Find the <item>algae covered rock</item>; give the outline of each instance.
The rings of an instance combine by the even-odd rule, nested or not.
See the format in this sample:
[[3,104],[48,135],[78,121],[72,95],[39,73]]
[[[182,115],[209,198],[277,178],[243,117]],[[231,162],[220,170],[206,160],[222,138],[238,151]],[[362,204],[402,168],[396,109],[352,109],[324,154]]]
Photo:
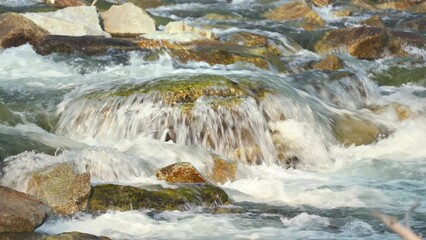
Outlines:
[[7,232],[30,232],[42,224],[50,212],[50,208],[42,203],[42,202],[24,193],[19,192],[6,187],[0,186],[0,233]]
[[209,184],[190,184],[174,186],[174,188],[163,188],[159,187],[151,190],[130,186],[106,184],[107,185],[98,185],[93,187],[89,200],[88,210],[91,212],[113,210],[124,211],[140,209],[172,210],[184,210],[186,206],[191,205],[209,207],[221,205],[229,203],[228,195],[220,188]]
[[375,81],[380,85],[393,86],[399,86],[403,84],[411,82],[412,83],[421,83],[426,82],[426,67],[411,68],[401,67],[394,66],[384,71],[378,73],[374,73],[371,78]]
[[123,39],[108,38],[93,36],[78,36],[80,37],[66,36],[50,35],[44,37],[37,42],[34,47],[37,53],[44,55],[55,53],[75,54],[90,55],[96,55],[104,53],[110,50],[121,51],[130,51],[139,49],[138,45],[131,41]]
[[191,163],[185,162],[179,162],[181,163],[176,163],[165,167],[161,169],[155,174],[158,180],[164,180],[169,183],[206,183],[206,181],[203,177]]
[[32,195],[40,199],[51,207],[57,213],[65,215],[73,214],[79,211],[84,211],[87,205],[87,201],[90,191],[90,175],[87,173],[81,174],[77,174],[71,164],[67,163],[62,163],[48,169],[35,173],[29,180],[27,192]]
[[40,39],[49,33],[48,31],[41,27],[37,25],[33,22],[25,17],[17,13],[5,13],[0,15],[0,48],[6,48],[19,46],[28,43],[34,44]]

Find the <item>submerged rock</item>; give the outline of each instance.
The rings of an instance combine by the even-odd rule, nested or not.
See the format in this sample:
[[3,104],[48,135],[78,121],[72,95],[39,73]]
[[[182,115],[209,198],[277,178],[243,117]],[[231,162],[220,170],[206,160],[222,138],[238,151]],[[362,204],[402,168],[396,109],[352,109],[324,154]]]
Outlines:
[[100,14],[103,20],[104,29],[109,33],[114,36],[137,36],[146,33],[150,33],[156,31],[155,21],[142,9],[130,2],[120,5],[114,5],[107,11],[103,12]]
[[213,165],[209,179],[210,180],[217,183],[223,183],[229,181],[234,181],[236,178],[237,165],[236,162],[227,161],[217,156],[216,155],[213,159]]
[[270,20],[279,21],[292,21],[296,20],[300,22],[301,26],[306,30],[312,30],[317,29],[322,27],[326,24],[324,20],[304,2],[294,1],[296,2],[291,2],[283,5],[266,13],[265,12],[265,17]]
[[138,45],[131,41],[123,39],[108,38],[92,36],[83,36],[79,37],[65,36],[50,35],[44,37],[35,44],[35,48],[36,52],[42,55],[45,55],[53,53],[79,54],[86,55],[95,55],[104,53],[110,50],[123,51],[130,51],[139,49]]
[[417,18],[410,20],[406,21],[402,21],[397,24],[397,27],[403,29],[409,29],[415,31],[426,32],[426,17],[420,17],[422,18]]
[[334,119],[333,132],[338,142],[345,146],[349,146],[353,145],[357,146],[362,145],[367,145],[377,141],[380,134],[385,136],[385,132],[379,128],[379,126],[368,120],[345,114],[338,116]]
[[178,185],[173,188],[158,188],[150,190],[131,186],[127,186],[107,184],[105,185],[98,185],[93,187],[89,200],[88,210],[91,212],[113,210],[126,211],[140,209],[173,210],[185,210],[185,206],[191,205],[207,207],[217,206],[230,203],[227,195],[221,188],[207,184],[196,184]]
[[385,71],[373,74],[371,78],[375,81],[380,85],[391,86],[399,86],[406,83],[422,83],[426,82],[426,67],[412,68],[399,67],[395,66],[396,67],[391,67]]
[[158,180],[164,180],[169,183],[206,183],[206,181],[203,177],[191,163],[187,162],[179,162],[181,163],[176,163],[165,167],[161,169],[155,174]]
[[15,114],[2,102],[0,102],[0,124],[11,125],[9,126],[14,126],[19,123],[23,123],[22,122],[19,116]]
[[385,26],[382,19],[379,15],[375,15],[367,19],[362,21],[361,24],[365,25],[366,26],[375,27],[384,28]]
[[80,211],[84,211],[87,206],[87,201],[90,191],[90,175],[87,173],[77,174],[72,165],[68,163],[62,163],[33,174],[28,183],[27,193],[28,193],[38,198],[51,207],[57,213],[63,215],[70,215]]
[[327,70],[331,71],[338,70],[344,68],[344,66],[343,61],[336,56],[334,55],[328,55],[326,58],[315,64],[313,66],[314,69],[323,70]]
[[50,212],[50,208],[41,202],[26,194],[1,186],[0,187],[0,233],[5,232],[30,232],[42,224]]
[[26,13],[22,15],[29,19],[39,26],[47,30],[51,34],[55,35],[78,36],[90,35],[97,36],[101,36],[110,37],[110,35],[103,31],[99,23],[99,19],[96,7],[92,6],[80,6],[78,7],[70,7],[59,10],[54,12],[38,13]]
[[0,15],[0,48],[6,48],[19,46],[28,43],[34,44],[42,38],[49,33],[48,31],[41,27],[40,27],[30,20],[17,13],[5,13]]

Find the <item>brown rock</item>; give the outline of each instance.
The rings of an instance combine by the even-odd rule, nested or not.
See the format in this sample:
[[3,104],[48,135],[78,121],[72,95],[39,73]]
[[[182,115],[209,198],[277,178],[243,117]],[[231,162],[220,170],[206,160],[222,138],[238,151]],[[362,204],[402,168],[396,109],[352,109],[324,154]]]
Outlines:
[[361,24],[365,25],[366,26],[377,27],[381,28],[385,27],[385,26],[380,16],[379,15],[375,15],[361,22]]
[[341,60],[337,57],[334,55],[328,55],[326,58],[315,64],[313,66],[314,69],[323,70],[327,70],[332,71],[342,69],[344,66],[342,60]]
[[40,39],[49,33],[44,29],[38,26],[30,20],[23,16],[19,14],[15,13],[5,13],[0,15],[0,48],[6,48],[19,46],[28,43],[34,44]]
[[86,6],[86,4],[80,0],[46,0],[45,2],[48,4],[54,5],[56,7],[63,8],[67,7],[82,6]]
[[426,13],[426,2],[424,2],[419,4],[412,6],[414,7],[409,8],[408,11],[415,13]]
[[408,46],[413,46],[421,48],[426,47],[426,38],[419,34],[413,32],[397,31],[392,31],[387,35],[389,35],[389,39],[387,44],[387,48],[388,48],[391,54],[398,56],[408,56],[408,54],[403,47]]
[[0,187],[0,233],[5,232],[28,232],[32,231],[43,223],[47,216],[50,211],[50,208],[41,202],[26,194],[1,186]]
[[416,4],[415,3],[414,1],[394,1],[392,2],[387,2],[375,5],[376,8],[379,9],[384,10],[389,9],[398,10],[402,10],[400,11],[406,10]]
[[128,0],[125,2],[131,2],[135,4],[137,6],[143,9],[152,8],[156,8],[165,5],[164,1],[160,0]]
[[71,164],[67,163],[62,163],[45,170],[34,174],[29,181],[27,193],[35,196],[53,208],[56,213],[67,215],[73,214],[79,211],[83,211],[86,209],[88,197],[90,192],[90,176],[88,173],[80,174],[76,173]]
[[330,0],[312,0],[312,4],[318,7],[324,7],[329,5],[333,2]]
[[372,143],[376,141],[378,136],[382,133],[378,126],[372,122],[368,120],[348,115],[341,115],[334,119],[333,131],[336,138],[339,142],[345,146],[355,145],[356,146],[363,145],[367,145]]
[[406,29],[410,29],[415,31],[426,32],[426,17],[421,17],[423,18],[418,18],[408,21],[403,22],[399,24],[398,25],[399,28]]
[[304,2],[290,2],[268,12],[264,15],[267,19],[277,21],[286,21],[297,20],[301,22],[301,26],[306,30],[311,30],[319,28],[325,26],[325,21]]
[[219,157],[216,156],[213,158],[214,162],[212,169],[211,174],[209,179],[214,182],[223,183],[227,181],[234,181],[236,178],[236,174],[237,166],[235,162],[230,162],[223,159]]
[[334,11],[333,12],[334,16],[339,17],[345,17],[350,16],[352,15],[352,11],[348,10],[336,10]]
[[169,183],[206,183],[206,181],[192,164],[188,162],[179,162],[181,163],[176,163],[165,167],[161,169],[155,174],[158,180],[164,180]]
[[364,10],[368,10],[373,11],[378,9],[374,6],[362,0],[353,0],[349,3],[351,3],[351,5],[355,6]]
[[370,107],[371,110],[376,113],[381,114],[385,112],[389,112],[390,111],[395,113],[398,119],[398,120],[403,121],[408,119],[415,115],[412,111],[408,106],[402,105],[398,103],[392,103],[382,106],[374,106]]
[[110,240],[110,238],[102,236],[97,236],[89,234],[77,232],[68,232],[55,235],[47,235],[39,233],[33,232],[29,233],[0,233],[0,240]]
[[386,43],[386,31],[380,28],[366,27],[359,27],[355,28],[350,28],[335,30],[326,33],[321,40],[316,43],[314,47],[315,51],[321,54],[328,53],[334,51],[338,51],[342,49],[347,49],[348,53],[355,57],[362,59],[375,59],[379,58],[383,56]]
[[267,37],[262,35],[245,32],[237,32],[230,35],[227,40],[229,42],[250,47],[259,46],[266,46],[268,45],[268,41]]

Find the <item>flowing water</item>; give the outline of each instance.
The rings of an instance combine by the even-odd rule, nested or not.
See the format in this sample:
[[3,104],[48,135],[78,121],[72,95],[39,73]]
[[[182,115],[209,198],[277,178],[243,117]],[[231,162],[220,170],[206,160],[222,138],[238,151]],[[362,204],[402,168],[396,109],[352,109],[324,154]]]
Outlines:
[[[425,67],[426,55],[423,49],[409,48],[414,59],[385,58],[374,61],[358,60],[343,52],[337,54],[345,61],[346,69],[336,72],[304,70],[305,63],[320,59],[319,55],[303,49],[288,38],[301,33],[287,24],[260,20],[259,12],[280,5],[285,1],[234,1],[211,1],[179,1],[175,4],[148,10],[153,14],[185,21],[200,26],[213,26],[219,36],[241,31],[262,34],[279,45],[289,73],[282,73],[276,70],[263,70],[247,64],[215,65],[199,62],[179,63],[165,53],[154,61],[145,61],[143,52],[113,53],[92,57],[55,54],[40,57],[29,45],[0,50],[0,157],[2,184],[25,192],[29,173],[59,162],[73,162],[80,171],[90,170],[92,183],[113,182],[123,184],[165,184],[154,177],[156,169],[181,161],[190,162],[202,172],[207,172],[215,154],[238,163],[236,179],[219,184],[235,202],[227,214],[218,214],[202,208],[193,208],[186,211],[157,211],[145,210],[97,214],[80,213],[73,217],[48,219],[36,232],[52,234],[75,231],[107,236],[116,239],[399,239],[396,235],[388,231],[370,213],[377,210],[403,218],[407,209],[417,200],[420,204],[411,218],[411,226],[415,232],[426,234],[426,84],[410,83],[399,86],[379,86],[372,79],[372,73],[383,71],[402,62],[412,66]],[[199,97],[190,107],[166,104],[167,96],[145,90],[172,83],[195,81],[201,79],[216,79],[215,91],[228,95],[231,103],[222,103],[213,95]],[[381,127],[381,133],[372,144],[358,146],[341,144],[333,133],[338,118],[349,119],[362,119]],[[245,20],[212,21],[199,17],[211,12],[241,15]],[[331,8],[317,8],[329,28],[343,26],[343,19],[330,16]],[[370,15],[362,13],[345,19],[345,26],[356,26]],[[30,1],[0,1],[0,5],[19,6],[35,3]],[[392,24],[405,14],[387,15],[387,22]],[[242,91],[242,95],[228,90],[229,84]],[[403,109],[405,114],[402,118],[398,109]]]

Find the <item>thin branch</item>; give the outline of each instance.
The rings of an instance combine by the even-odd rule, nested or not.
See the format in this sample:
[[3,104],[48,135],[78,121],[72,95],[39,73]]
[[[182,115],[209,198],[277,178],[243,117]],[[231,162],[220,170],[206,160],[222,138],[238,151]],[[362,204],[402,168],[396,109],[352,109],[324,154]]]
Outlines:
[[94,0],[91,5],[91,6],[95,6],[95,5],[97,2],[97,0]]
[[[392,216],[376,211],[377,212],[373,212],[373,216],[379,220],[387,227],[394,232],[401,236],[402,239],[407,240],[422,240],[422,238],[411,230],[410,228],[400,223],[398,219]],[[409,210],[415,209],[412,207]]]

